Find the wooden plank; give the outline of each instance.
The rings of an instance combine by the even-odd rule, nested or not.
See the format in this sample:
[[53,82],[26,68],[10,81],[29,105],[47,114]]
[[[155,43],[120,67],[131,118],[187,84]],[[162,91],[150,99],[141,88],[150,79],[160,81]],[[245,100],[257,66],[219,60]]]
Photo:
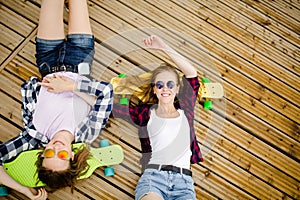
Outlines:
[[[248,194],[242,191],[234,185],[223,178],[223,177],[219,176],[208,168],[204,167],[201,163],[200,165],[192,165],[192,170],[195,184],[200,186],[200,188],[203,188],[203,191],[207,191],[207,193],[210,193],[215,196],[219,199],[246,199],[244,200],[256,199],[249,194]],[[202,199],[201,196],[200,197],[197,193],[197,199]]]
[[[21,107],[20,102],[17,102],[6,94],[1,91],[0,92],[0,113],[1,115],[9,120],[10,120],[21,127],[23,122],[21,114]],[[10,136],[14,136],[19,133],[11,133],[12,135]]]
[[[70,189],[71,188],[65,188],[60,190],[53,192],[55,193],[48,193],[48,199],[62,200],[71,199],[86,200],[90,199],[83,194],[75,190],[73,194],[71,194]],[[18,199],[28,199],[26,196],[14,190],[10,190],[9,192],[9,196],[5,197],[1,197],[4,199],[10,200],[15,198]]]
[[14,12],[20,16],[31,22],[35,24],[37,24],[39,17],[40,8],[32,3],[31,1],[18,1],[8,0],[6,1],[1,1],[1,3],[11,10],[13,12]]
[[288,17],[288,19],[292,20],[295,24],[299,24],[300,20],[300,10],[296,9],[295,9],[290,5],[287,3],[283,1],[262,1],[261,3],[268,8],[279,14],[280,14],[280,16],[284,18],[284,17]]
[[15,76],[16,76],[25,81],[30,80],[28,79],[32,76],[40,77],[40,75],[37,67],[23,58],[18,55],[16,55],[13,60],[6,65],[5,68],[7,71]]
[[290,6],[299,10],[300,10],[300,4],[299,0],[283,0],[290,5]]
[[[276,199],[280,197],[286,197],[286,195],[280,191],[272,187],[266,183],[262,181],[256,177],[246,172],[241,170],[233,163],[223,158],[219,157],[213,152],[206,158],[206,162],[201,163],[203,165],[211,170],[211,172],[219,174],[223,178],[225,178],[235,185],[251,194],[257,198],[262,199]],[[287,197],[289,199],[293,199],[288,197]]]
[[20,88],[20,86],[23,82],[20,80],[14,77],[10,74],[4,71],[2,71],[2,73],[0,75],[0,80],[1,90],[7,92],[11,97],[15,97],[17,99],[21,99]]
[[89,200],[90,198],[86,195],[83,193],[82,193],[76,189],[74,190],[73,194],[71,193],[70,188],[65,188],[60,190],[59,190],[53,193],[49,193],[48,195],[48,199],[63,200],[72,199],[85,200]]
[[3,5],[0,9],[1,11],[1,23],[3,23],[6,27],[10,27],[9,28],[23,37],[25,37],[31,33],[32,31],[36,26],[36,25],[31,22],[22,16],[21,16],[17,13],[12,11],[12,10],[7,7]]
[[3,63],[6,58],[7,57],[11,54],[11,50],[10,50],[1,44],[0,45],[0,63],[1,65],[2,61]]
[[258,2],[254,0],[243,0],[244,3],[256,9],[265,15],[266,15],[273,19],[284,26],[285,26],[289,29],[298,34],[300,34],[299,29],[300,31],[300,27],[299,22],[297,22],[290,17],[286,15],[284,15],[279,11],[277,11],[266,6],[261,2],[260,1]]
[[[288,41],[292,44],[299,46],[300,42],[298,38],[298,34],[292,31],[285,27],[281,24],[277,23],[271,23],[269,22],[274,21],[269,17],[263,13],[260,12],[254,8],[248,5],[241,1],[238,2],[234,1],[227,1],[223,3],[225,3],[236,9],[241,13],[246,13],[246,17],[250,19],[254,22],[264,27],[266,32],[267,31],[271,31],[271,32],[283,37],[283,39]],[[256,33],[255,35],[259,34],[260,33]]]
[[[211,151],[216,152],[222,157],[240,167],[246,172],[251,174],[267,183],[271,186],[289,195],[290,197],[297,193],[297,188],[300,183],[295,177],[299,176],[298,168],[300,167],[299,163],[279,152],[258,139],[247,134],[247,132],[240,129],[227,122],[223,124],[218,124],[214,123],[214,130],[222,130],[222,132],[209,135],[208,130],[204,129],[210,125],[210,124],[203,120],[201,124],[194,124],[198,133],[208,133],[205,135],[199,134],[198,137],[203,146],[207,146],[206,144],[207,137],[212,137],[217,138],[216,141],[211,148]],[[214,116],[216,122],[222,120],[221,116]],[[205,111],[200,113],[205,117],[208,115]],[[212,159],[210,162],[214,162]]]
[[211,200],[217,200],[217,197],[216,197],[209,193],[204,192],[202,188],[195,187],[196,197],[196,199],[200,199]]
[[[208,21],[229,34],[241,41],[247,43],[248,46],[251,46],[257,50],[261,49],[261,51],[264,55],[273,57],[273,59],[282,60],[278,58],[283,57],[283,53],[286,58],[282,58],[289,61],[290,57],[298,61],[300,60],[299,47],[300,45],[295,44],[291,41],[287,40],[287,37],[283,37],[275,32],[276,30],[271,31],[267,29],[263,25],[259,23],[255,23],[255,19],[251,19],[251,14],[246,14],[248,7],[238,7],[238,4],[235,2],[225,1],[227,2],[211,1],[207,2],[199,1],[199,7],[194,5],[184,6],[187,10],[187,8],[196,14],[206,16]],[[241,28],[239,29],[233,25],[236,25]],[[282,54],[277,53],[278,49]],[[273,49],[276,47],[277,51]],[[212,12],[217,14],[211,14]],[[285,55],[290,55],[288,57]],[[187,3],[183,3],[186,5]],[[253,10],[250,12],[254,12]],[[281,57],[277,57],[277,55]]]
[[8,48],[8,49],[13,50],[22,42],[24,38],[16,33],[10,29],[9,29],[0,23],[0,27],[1,41],[1,45],[2,45]]
[[[88,194],[89,197],[93,199],[132,199],[132,197],[130,197],[126,194],[121,191],[117,188],[112,185],[109,184],[100,176],[93,175],[87,179],[85,179],[77,184],[78,189],[80,186],[80,191],[84,193]],[[109,177],[113,179],[115,177]]]
[[[5,142],[21,133],[21,130],[18,128],[13,124],[12,124],[5,120],[1,117],[0,120],[0,127],[1,131],[0,140],[1,142]],[[2,111],[0,110],[1,111],[1,115],[2,115]]]
[[114,167],[115,171],[115,175],[112,177],[105,177],[103,171],[105,169],[96,170],[95,173],[97,177],[102,177],[104,181],[109,183],[111,185],[115,185],[122,192],[128,195],[128,199],[133,197],[134,195],[134,191],[136,187],[137,182],[139,178],[139,176],[138,176],[127,169],[127,168],[123,167],[123,164]]

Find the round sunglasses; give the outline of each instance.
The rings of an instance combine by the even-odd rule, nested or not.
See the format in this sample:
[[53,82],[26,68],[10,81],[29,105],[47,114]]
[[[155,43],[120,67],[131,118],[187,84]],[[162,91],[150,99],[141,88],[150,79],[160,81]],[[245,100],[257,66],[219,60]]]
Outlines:
[[[165,83],[161,81],[157,81],[155,84],[156,88],[158,89],[162,89],[165,85]],[[175,83],[174,81],[168,81],[166,84],[167,88],[172,89],[174,88],[176,84]]]
[[57,157],[63,160],[68,160],[70,159],[70,155],[68,151],[64,150],[57,151],[57,152],[53,150],[55,149],[45,149],[42,155],[42,157],[46,158],[50,158]]

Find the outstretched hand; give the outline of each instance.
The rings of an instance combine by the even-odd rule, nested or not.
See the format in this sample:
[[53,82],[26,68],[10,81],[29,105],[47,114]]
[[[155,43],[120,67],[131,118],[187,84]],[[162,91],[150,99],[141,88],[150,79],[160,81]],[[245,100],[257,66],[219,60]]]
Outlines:
[[54,76],[50,76],[44,77],[41,83],[39,83],[41,86],[46,87],[49,92],[57,93],[70,91],[74,91],[75,89],[76,83],[70,79],[66,77],[62,76],[59,76],[55,74],[52,75]]
[[46,200],[48,196],[48,194],[46,190],[44,189],[46,188],[41,188],[37,189],[37,190],[32,188],[26,187],[26,190],[22,192],[24,194],[29,198],[33,200]]
[[148,47],[150,48],[162,50],[165,50],[168,46],[161,38],[155,35],[152,35],[148,37],[143,39],[144,44]]

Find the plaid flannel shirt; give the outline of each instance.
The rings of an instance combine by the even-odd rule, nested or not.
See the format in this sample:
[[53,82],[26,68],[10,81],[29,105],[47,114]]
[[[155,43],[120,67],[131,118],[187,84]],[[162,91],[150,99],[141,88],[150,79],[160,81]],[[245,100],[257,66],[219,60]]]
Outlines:
[[[139,105],[134,107],[123,105],[118,104],[114,104],[114,107],[112,113],[114,117],[121,118],[137,126],[140,142],[141,142],[142,156],[141,160],[142,170],[144,170],[150,159],[152,150],[148,133],[147,128],[147,124],[150,118],[149,111],[153,105],[145,104]],[[183,109],[186,116],[188,120],[190,128],[190,138],[191,142],[190,146],[192,153],[191,159],[190,161],[192,164],[204,161],[196,138],[194,127],[194,109],[197,96],[200,85],[199,81],[197,77],[192,78],[183,78],[183,84],[182,93],[178,96],[179,102],[179,108]]]
[[[46,146],[49,141],[44,135],[35,130],[33,123],[33,115],[37,101],[37,97],[41,86],[38,84],[39,80],[35,77],[31,77],[29,81],[21,85],[22,103],[22,114],[24,127],[22,131],[19,135],[4,143],[0,144],[0,165],[9,160],[15,157],[21,152]],[[88,94],[96,96],[96,101],[89,114],[78,126],[75,135],[75,143],[82,142],[91,143],[96,139],[106,124],[109,116],[112,110],[113,102],[113,89],[111,83],[82,80],[77,83],[77,90]]]

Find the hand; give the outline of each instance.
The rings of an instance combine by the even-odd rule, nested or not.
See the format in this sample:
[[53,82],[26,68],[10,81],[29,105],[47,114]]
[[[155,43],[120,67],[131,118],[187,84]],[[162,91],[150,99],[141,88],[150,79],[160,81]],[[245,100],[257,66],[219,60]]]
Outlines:
[[46,188],[40,188],[36,190],[37,189],[26,187],[27,188],[23,191],[21,192],[24,194],[29,198],[33,200],[46,200],[48,196],[48,194],[45,189]]
[[150,37],[146,38],[143,39],[144,44],[148,47],[155,49],[166,50],[164,49],[168,48],[168,46],[161,38],[155,35],[151,35]]
[[41,86],[46,87],[49,92],[57,93],[70,91],[74,91],[75,89],[76,83],[70,79],[66,77],[62,76],[59,76],[55,74],[54,73],[52,77],[49,76],[45,77],[44,77],[41,83],[39,83]]

